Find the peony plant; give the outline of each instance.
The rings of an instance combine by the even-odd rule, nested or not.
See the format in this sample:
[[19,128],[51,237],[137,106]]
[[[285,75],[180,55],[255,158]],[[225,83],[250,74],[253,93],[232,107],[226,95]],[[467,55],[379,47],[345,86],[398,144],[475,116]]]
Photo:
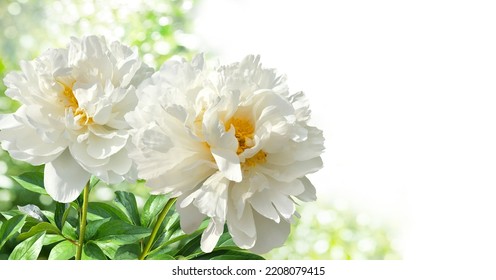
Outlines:
[[118,42],[107,44],[103,37],[89,36],[82,39],[73,38],[67,48],[48,50],[35,60],[21,63],[22,71],[9,73],[4,80],[7,87],[5,95],[23,104],[15,113],[3,115],[0,120],[0,136],[2,148],[10,153],[13,158],[35,165],[45,164],[44,175],[44,184],[48,193],[54,200],[67,203],[75,200],[93,175],[108,183],[118,183],[127,178],[134,178],[134,166],[128,155],[129,125],[124,118],[125,114],[133,110],[137,102],[135,89],[153,70],[141,62],[136,52]]
[[[136,51],[118,42],[107,43],[104,37],[89,36],[79,39],[74,37],[66,48],[48,50],[35,60],[21,63],[21,71],[8,74],[4,80],[7,87],[6,95],[20,102],[21,106],[16,112],[0,116],[0,143],[13,158],[37,165],[45,164],[44,174],[30,173],[13,178],[22,186],[29,190],[50,195],[57,202],[55,212],[43,211],[33,204],[1,214],[7,219],[0,227],[0,255],[10,259],[37,259],[44,245],[50,249],[49,259],[261,259],[259,255],[284,244],[290,232],[290,225],[299,216],[294,207],[297,201],[312,201],[316,199],[315,189],[306,175],[322,168],[321,154],[324,149],[322,131],[308,124],[310,113],[308,102],[302,92],[292,93],[288,90],[285,77],[277,74],[276,70],[262,67],[259,56],[248,55],[241,62],[211,68],[207,66],[202,55],[198,55],[190,62],[183,59],[170,59],[156,72],[142,62]],[[92,187],[100,181],[109,184],[139,179],[153,191],[140,212],[133,193],[117,191],[114,203],[89,202],[88,195]]]

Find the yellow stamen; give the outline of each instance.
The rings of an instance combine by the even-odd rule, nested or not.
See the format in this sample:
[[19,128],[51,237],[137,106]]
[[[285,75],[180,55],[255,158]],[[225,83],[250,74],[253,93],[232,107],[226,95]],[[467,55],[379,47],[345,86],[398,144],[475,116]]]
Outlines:
[[250,121],[245,119],[235,118],[231,118],[226,124],[226,131],[233,125],[235,130],[235,136],[238,140],[238,144],[237,155],[241,154],[244,150],[252,147],[252,142],[254,132],[254,128]]
[[80,108],[71,86],[70,87],[66,85],[61,83],[61,84],[64,88],[63,92],[62,93],[65,98],[61,101],[64,102],[66,108],[70,108],[72,110],[74,117],[78,122],[80,126],[88,125],[93,123],[93,121],[92,117],[89,117],[84,109]]
[[[251,121],[243,118],[239,118],[233,117],[225,124],[227,131],[232,126],[234,126],[235,132],[235,136],[238,141],[238,145],[237,152],[238,155],[244,152],[244,150],[251,148],[254,146],[253,138],[255,130],[253,125]],[[241,164],[244,171],[245,170],[258,164],[266,163],[267,154],[261,150],[251,158],[244,159],[246,160]]]
[[265,151],[260,150],[259,152],[252,157],[245,160],[244,164],[243,162],[242,165],[243,169],[248,169],[246,168],[252,167],[258,164],[262,164],[266,162],[267,153],[263,152]]

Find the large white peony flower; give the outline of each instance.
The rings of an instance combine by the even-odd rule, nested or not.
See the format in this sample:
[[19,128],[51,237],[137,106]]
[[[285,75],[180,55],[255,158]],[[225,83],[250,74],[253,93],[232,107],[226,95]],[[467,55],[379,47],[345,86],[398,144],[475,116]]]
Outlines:
[[240,247],[258,253],[264,253],[285,243],[290,230],[290,223],[296,215],[294,197],[304,201],[316,200],[315,189],[305,175],[319,170],[322,166],[323,136],[320,130],[307,124],[310,113],[304,93],[289,94],[284,77],[278,76],[273,69],[262,68],[258,56],[248,56],[242,62],[218,68],[215,72],[204,68],[203,56],[198,56],[190,63],[183,61],[170,61],[138,88],[139,103],[134,112],[128,114],[126,118],[134,129],[133,140],[136,150],[130,154],[137,164],[139,174],[155,192],[170,193],[178,198],[176,208],[181,217],[181,227],[187,233],[194,231],[207,216],[211,222],[202,234],[201,249],[206,252],[213,251],[226,223],[235,243]]
[[135,90],[136,86],[154,71],[141,62],[136,52],[118,42],[107,44],[103,37],[89,36],[81,39],[73,38],[67,48],[48,50],[35,60],[21,63],[22,71],[9,73],[4,80],[7,87],[6,95],[20,102],[21,106],[15,113],[0,116],[0,139],[3,149],[7,150],[13,158],[37,165],[45,164],[45,188],[54,199],[61,202],[69,202],[77,198],[92,174],[109,183],[116,183],[133,174],[134,164],[129,158],[127,150],[130,127],[124,118],[125,114],[135,108],[137,101]]

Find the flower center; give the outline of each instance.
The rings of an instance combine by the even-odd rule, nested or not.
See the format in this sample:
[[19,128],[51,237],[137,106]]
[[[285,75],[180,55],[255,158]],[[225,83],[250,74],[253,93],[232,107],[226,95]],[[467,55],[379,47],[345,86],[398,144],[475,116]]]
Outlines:
[[226,129],[229,129],[233,125],[235,129],[235,136],[238,141],[238,145],[237,154],[241,154],[244,150],[253,147],[253,140],[254,128],[250,121],[245,119],[236,118],[232,117],[226,125]]
[[64,87],[63,94],[64,98],[65,97],[64,103],[66,108],[70,108],[73,112],[74,118],[78,123],[81,126],[88,125],[93,123],[93,121],[92,117],[89,117],[84,109],[80,108],[77,100],[72,89],[72,87],[70,87],[64,84],[61,85]]
[[244,164],[243,162],[242,165],[243,169],[245,170],[250,167],[252,167],[258,164],[262,164],[266,162],[267,161],[266,159],[267,155],[264,151],[260,150],[259,152],[252,157],[245,160]]
[[[228,129],[232,126],[234,126],[235,132],[235,136],[238,142],[237,155],[241,154],[245,150],[254,146],[253,138],[255,130],[252,122],[246,119],[233,117],[226,124],[226,129]],[[245,159],[245,162],[241,163],[243,169],[245,170],[258,164],[265,163],[267,154],[261,150],[256,154],[250,158]]]

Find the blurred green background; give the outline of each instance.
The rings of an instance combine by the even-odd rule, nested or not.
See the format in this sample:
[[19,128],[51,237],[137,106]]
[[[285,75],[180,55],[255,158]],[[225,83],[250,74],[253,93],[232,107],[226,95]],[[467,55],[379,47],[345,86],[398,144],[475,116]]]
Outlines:
[[[119,40],[128,45],[136,46],[146,64],[156,68],[171,56],[178,55],[188,58],[195,54],[197,41],[194,35],[193,24],[194,16],[199,0],[172,0],[168,1],[152,0],[133,1],[105,0],[72,1],[68,0],[0,0],[0,77],[3,78],[7,72],[19,69],[19,60],[31,60],[48,48],[63,47],[68,43],[70,35],[78,37],[89,34],[103,35],[112,40]],[[330,199],[320,198],[316,203],[307,203],[299,207],[299,212],[304,218],[295,223],[286,245],[265,255],[266,259],[400,259],[394,229],[383,223],[366,213],[359,213]],[[5,151],[0,150],[0,212],[22,205],[35,204],[44,209],[53,209],[53,201],[49,196],[28,192],[16,184],[10,177],[29,171],[42,171],[44,167],[36,167],[11,159]],[[108,186],[100,183],[91,193],[90,200],[109,201],[114,199],[114,190],[126,190],[134,192],[138,197],[138,204],[142,205],[149,193],[142,183],[134,184],[123,183],[118,185]],[[14,112],[20,105],[4,96],[5,86],[0,82],[0,113]]]

